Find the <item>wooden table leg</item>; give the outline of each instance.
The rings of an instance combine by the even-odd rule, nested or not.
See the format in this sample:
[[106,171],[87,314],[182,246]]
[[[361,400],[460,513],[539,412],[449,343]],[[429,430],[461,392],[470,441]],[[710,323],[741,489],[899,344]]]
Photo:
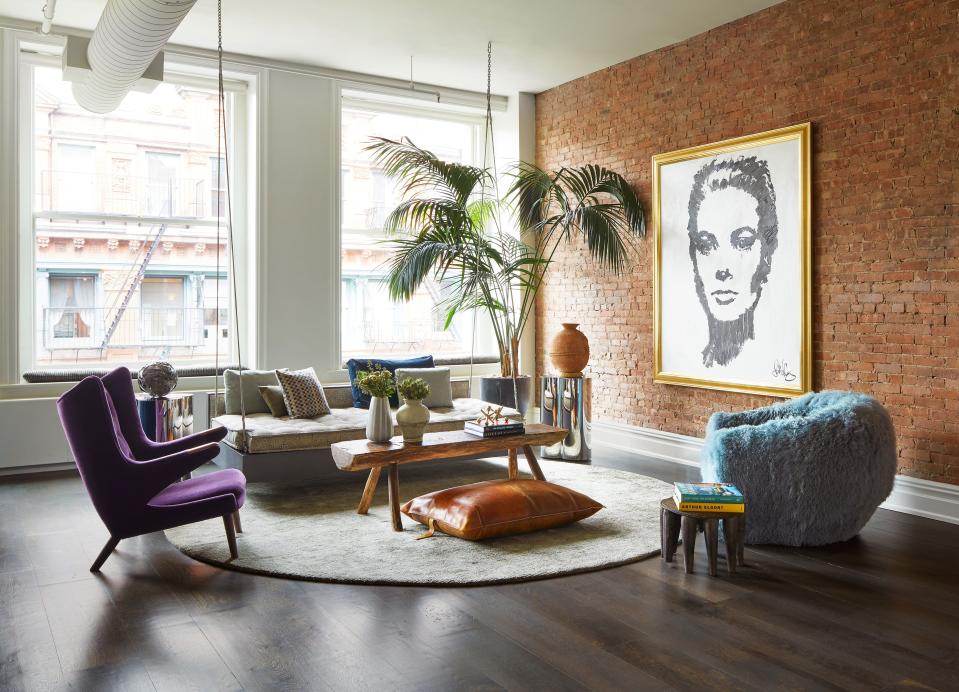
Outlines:
[[665,560],[667,551],[666,544],[667,546],[667,510],[661,507],[660,512],[661,547],[661,558]]
[[746,522],[746,516],[744,512],[741,516],[737,517],[736,523],[737,537],[737,562],[740,567],[745,566],[744,553]]
[[706,543],[708,563],[708,571],[710,576],[717,577],[718,544],[719,534],[718,519],[704,519],[704,531],[706,539]]
[[526,460],[533,476],[538,480],[545,481],[545,477],[539,465],[532,448],[528,445],[524,445],[523,449]]
[[509,480],[516,480],[518,477],[518,472],[517,451],[513,447],[508,450],[508,476]]
[[389,502],[391,514],[392,526],[394,531],[403,531],[403,526],[400,514],[399,499],[399,488],[398,467],[398,463],[391,463],[390,466],[388,480]]
[[666,539],[663,548],[664,552],[663,556],[666,562],[672,562],[677,549],[682,517],[665,509],[665,518]]
[[723,518],[723,534],[727,564],[728,573],[733,576],[736,572],[736,568],[738,560],[738,519],[732,518]]
[[371,469],[365,485],[361,499],[357,509],[357,514],[367,514],[372,502],[379,480],[382,467],[376,466]]
[[697,532],[697,520],[691,517],[683,516],[681,518],[685,572],[689,574],[693,573],[694,565],[695,544]]

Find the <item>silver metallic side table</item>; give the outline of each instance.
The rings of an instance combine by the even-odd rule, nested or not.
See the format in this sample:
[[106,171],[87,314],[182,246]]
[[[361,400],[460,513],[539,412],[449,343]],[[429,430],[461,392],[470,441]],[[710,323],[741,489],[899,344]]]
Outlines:
[[572,378],[547,376],[541,378],[540,401],[540,421],[545,424],[565,428],[568,432],[565,439],[553,445],[541,447],[541,456],[548,459],[560,459],[570,461],[589,461],[591,457],[591,378],[584,377]]
[[173,392],[166,397],[154,398],[146,394],[137,394],[138,411],[141,423],[147,436],[153,441],[160,442],[175,440],[193,433],[193,395],[189,393]]

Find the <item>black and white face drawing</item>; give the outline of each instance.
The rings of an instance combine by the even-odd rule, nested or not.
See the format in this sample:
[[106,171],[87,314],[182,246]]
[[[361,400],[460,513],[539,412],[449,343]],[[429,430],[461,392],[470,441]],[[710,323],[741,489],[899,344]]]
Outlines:
[[772,257],[777,247],[778,227],[775,192],[767,162],[754,156],[713,159],[700,168],[693,179],[688,206],[689,255],[692,261],[696,291],[707,318],[709,339],[702,353],[704,366],[726,365],[739,356],[746,341],[754,338],[754,313],[772,267]]

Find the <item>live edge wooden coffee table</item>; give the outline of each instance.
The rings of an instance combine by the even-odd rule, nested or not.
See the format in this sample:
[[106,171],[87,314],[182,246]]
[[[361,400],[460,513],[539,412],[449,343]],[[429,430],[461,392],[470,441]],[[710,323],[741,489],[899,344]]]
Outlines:
[[539,480],[546,480],[532,450],[533,446],[549,446],[565,438],[568,433],[565,429],[539,424],[527,424],[525,434],[486,438],[476,437],[461,430],[425,434],[422,443],[407,445],[399,435],[386,443],[375,443],[364,439],[331,444],[332,457],[340,471],[370,471],[357,511],[360,514],[367,514],[383,468],[388,467],[389,504],[393,529],[398,532],[403,530],[400,512],[398,468],[400,464],[464,457],[473,457],[506,449],[508,453],[508,477],[515,480],[518,476],[517,450],[522,450],[533,476]]

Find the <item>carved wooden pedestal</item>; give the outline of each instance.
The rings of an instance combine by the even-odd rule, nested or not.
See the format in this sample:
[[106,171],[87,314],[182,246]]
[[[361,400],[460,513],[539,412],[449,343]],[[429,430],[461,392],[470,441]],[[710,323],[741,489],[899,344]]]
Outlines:
[[718,543],[721,519],[729,575],[735,574],[737,566],[745,566],[743,540],[746,518],[745,513],[723,513],[681,512],[671,497],[661,500],[661,557],[667,562],[672,562],[677,548],[680,531],[682,532],[685,569],[686,573],[693,573],[694,565],[695,542],[698,532],[705,532],[709,572],[710,576],[717,576]]

